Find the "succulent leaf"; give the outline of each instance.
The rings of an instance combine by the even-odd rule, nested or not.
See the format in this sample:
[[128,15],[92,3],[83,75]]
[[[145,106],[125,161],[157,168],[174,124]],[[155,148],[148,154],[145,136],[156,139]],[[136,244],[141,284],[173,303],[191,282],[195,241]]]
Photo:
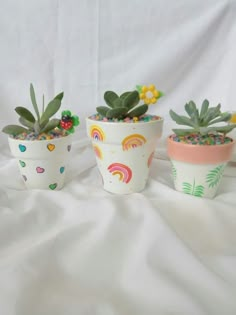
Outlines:
[[108,110],[106,114],[106,117],[109,118],[115,118],[119,119],[123,118],[126,114],[128,110],[128,109],[124,107],[119,107],[121,108],[113,108]]
[[45,110],[44,113],[43,113],[40,121],[41,123],[53,116],[59,109],[61,105],[61,100],[56,98],[51,101],[50,101]]
[[32,83],[30,85],[30,93],[31,99],[36,115],[39,121],[40,117],[39,111],[36,100],[35,93]]
[[15,125],[9,125],[5,126],[2,130],[2,132],[3,132],[10,135],[17,135],[28,131],[27,129],[21,126]]
[[22,125],[27,127],[32,130],[34,129],[34,123],[29,121],[26,119],[22,117],[19,117],[19,121]]
[[104,95],[104,99],[106,103],[109,107],[114,108],[114,101],[118,98],[120,97],[114,92],[112,91],[106,91]]
[[147,112],[148,108],[148,105],[144,104],[140,106],[135,108],[131,111],[128,114],[129,117],[131,118],[135,117],[139,117],[143,115]]
[[134,107],[138,104],[140,100],[139,95],[139,94],[136,90],[134,91],[133,91],[126,96],[123,100],[123,106],[127,108],[129,109],[127,110],[129,110]]
[[58,99],[58,100],[62,101],[64,94],[64,92],[62,92],[60,93],[54,97],[54,99]]
[[17,113],[19,115],[30,122],[34,123],[35,121],[35,119],[33,115],[27,108],[23,107],[16,107],[15,110]]
[[113,104],[113,108],[116,108],[123,107],[122,104],[123,106],[122,101],[120,98],[118,98],[114,100]]
[[103,106],[98,106],[96,109],[99,114],[105,117],[106,117],[106,114],[109,109],[109,107]]
[[236,128],[236,124],[229,124],[222,126],[211,126],[211,125],[222,122],[229,122],[230,118],[231,118],[231,114],[227,112],[222,113],[220,109],[221,105],[219,104],[214,107],[209,107],[209,100],[204,100],[201,107],[200,115],[195,103],[191,101],[185,105],[185,109],[188,114],[191,118],[190,119],[187,117],[178,115],[172,110],[169,112],[172,119],[178,124],[193,127],[192,129],[188,128],[184,129],[173,129],[174,133],[178,136],[183,136],[191,134],[207,135],[210,134],[217,134],[221,133],[225,135],[231,131]]
[[225,121],[223,122],[228,122],[230,120],[231,116],[231,114],[226,112],[224,113],[222,113],[220,117],[215,119],[210,122],[209,121],[209,125],[210,125],[221,122]]
[[185,116],[181,116],[177,114],[172,110],[170,110],[169,113],[171,117],[177,124],[181,125],[185,125],[193,127],[196,127],[196,125],[192,120]]
[[59,126],[60,120],[55,118],[55,119],[50,120],[46,125],[41,131],[42,132],[46,133],[50,131]]
[[203,120],[206,113],[207,113],[209,106],[209,101],[206,99],[205,99],[202,104],[200,114],[200,120]]
[[125,92],[120,95],[120,99],[124,99],[126,97],[131,93],[133,92],[129,91],[127,92]]

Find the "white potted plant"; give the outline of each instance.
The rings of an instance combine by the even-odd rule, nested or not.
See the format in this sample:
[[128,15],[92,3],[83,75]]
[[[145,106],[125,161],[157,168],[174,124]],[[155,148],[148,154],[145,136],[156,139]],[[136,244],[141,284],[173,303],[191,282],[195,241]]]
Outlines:
[[20,172],[27,188],[30,189],[36,188],[41,189],[58,190],[62,188],[64,184],[67,163],[71,149],[72,141],[71,133],[74,133],[74,127],[80,124],[78,116],[71,115],[71,112],[67,110],[62,112],[60,119],[52,117],[57,113],[61,106],[61,102],[64,94],[63,92],[59,94],[50,101],[46,107],[44,107],[44,95],[41,114],[37,104],[33,86],[31,83],[30,88],[30,94],[33,107],[36,115],[33,115],[26,107],[16,107],[15,110],[19,116],[19,121],[22,125],[9,125],[3,128],[3,132],[7,134],[10,148],[12,155],[17,159]]
[[[141,191],[145,188],[148,179],[151,162],[157,145],[157,140],[162,136],[163,118],[156,115],[149,115],[146,113],[150,104],[154,104],[164,94],[157,90],[153,84],[149,86],[137,86],[137,90],[125,92],[120,95],[112,91],[106,91],[103,98],[108,106],[100,106],[96,108],[97,113],[86,118],[87,134],[91,139],[96,158],[98,168],[102,176],[103,184],[104,189],[109,192],[119,194],[127,194]],[[144,103],[140,105],[140,100]]]
[[[234,140],[230,137],[225,135],[236,127],[236,124],[227,124],[231,117],[231,114],[227,112],[221,112],[221,105],[214,107],[209,107],[209,100],[204,100],[200,110],[197,108],[195,103],[191,101],[185,105],[185,110],[189,116],[182,116],[177,114],[172,110],[170,110],[170,116],[177,124],[191,127],[183,129],[173,129],[174,134],[169,136],[167,142],[167,151],[172,164],[172,170],[175,189],[184,193],[200,197],[212,198],[216,195],[225,167],[232,156],[234,144]],[[220,125],[223,121],[226,125]]]

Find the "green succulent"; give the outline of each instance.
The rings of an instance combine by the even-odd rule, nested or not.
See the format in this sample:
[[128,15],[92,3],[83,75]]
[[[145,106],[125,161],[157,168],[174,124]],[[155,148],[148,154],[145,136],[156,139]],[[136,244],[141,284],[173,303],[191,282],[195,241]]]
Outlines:
[[20,116],[19,121],[22,126],[18,125],[7,125],[1,130],[5,133],[12,135],[17,135],[25,132],[28,133],[33,132],[37,135],[42,133],[46,133],[50,131],[59,126],[60,120],[56,118],[50,119],[60,108],[62,99],[64,95],[63,92],[54,97],[48,104],[44,109],[44,95],[43,98],[42,113],[40,114],[38,106],[36,101],[35,92],[32,84],[30,84],[30,94],[31,100],[36,116],[33,115],[27,108],[23,107],[16,107],[15,109],[16,113]]
[[134,117],[138,117],[146,113],[148,109],[148,105],[144,104],[139,106],[137,106],[140,100],[138,91],[134,90],[135,91],[125,92],[119,96],[114,92],[112,91],[106,91],[104,95],[104,99],[106,103],[109,106],[100,106],[96,108],[97,112],[103,117],[105,117],[109,119],[115,118],[120,119],[127,117],[133,118]]
[[[228,123],[231,117],[231,114],[227,112],[221,112],[221,106],[220,104],[215,107],[209,107],[209,100],[204,100],[202,104],[200,111],[196,105],[193,101],[191,101],[185,105],[185,110],[189,117],[185,116],[181,116],[176,113],[171,109],[169,113],[171,118],[179,125],[184,125],[192,128],[180,129],[173,129],[173,132],[178,136],[185,136],[191,134],[198,134],[203,136],[210,134],[223,134],[225,135],[231,131],[236,127],[236,124],[232,124],[218,125],[218,123],[223,122]],[[216,126],[211,126],[216,124]]]

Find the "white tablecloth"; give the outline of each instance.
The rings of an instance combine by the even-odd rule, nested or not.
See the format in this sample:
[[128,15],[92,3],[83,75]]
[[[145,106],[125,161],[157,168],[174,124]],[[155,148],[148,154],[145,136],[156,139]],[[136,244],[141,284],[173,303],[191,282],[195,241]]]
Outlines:
[[[18,120],[13,108],[21,105],[30,106],[29,83],[33,81],[39,101],[43,92],[48,100],[61,90],[65,92],[63,109],[71,108],[80,117],[81,123],[73,138],[72,159],[69,165],[65,187],[60,191],[26,190],[15,161],[10,153],[6,135],[0,134],[0,315],[209,315],[236,315],[236,166],[233,162],[228,165],[217,195],[213,200],[199,198],[176,192],[173,187],[170,163],[166,154],[166,138],[173,126],[168,113],[170,108],[181,112],[185,103],[192,98],[199,105],[207,97],[213,106],[221,102],[223,110],[235,110],[236,62],[236,1],[216,0],[147,1],[63,0],[0,1],[0,89],[1,127],[8,123],[14,123]],[[162,139],[159,141],[151,169],[148,185],[143,192],[124,196],[110,194],[103,190],[101,179],[96,166],[94,153],[85,131],[85,117],[95,112],[95,106],[104,104],[102,96],[105,90],[113,89],[121,92],[133,88],[137,84],[147,84],[153,83],[166,94],[157,104],[150,108],[150,112],[161,115],[165,119]]]

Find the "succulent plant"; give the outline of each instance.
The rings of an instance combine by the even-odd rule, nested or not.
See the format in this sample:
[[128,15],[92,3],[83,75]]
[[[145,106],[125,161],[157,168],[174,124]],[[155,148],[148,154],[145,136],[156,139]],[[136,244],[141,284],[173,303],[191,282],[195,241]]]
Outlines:
[[[143,115],[147,112],[148,108],[148,104],[157,102],[155,101],[164,94],[158,91],[157,91],[154,85],[150,85],[150,87],[142,86],[137,86],[137,90],[124,92],[119,97],[114,91],[106,91],[104,94],[104,100],[108,106],[100,106],[96,108],[97,112],[103,117],[110,119],[114,118],[121,119],[128,117],[130,118],[139,117]],[[151,98],[145,97],[145,92],[151,92]],[[141,99],[143,98],[144,104],[138,105]]]
[[59,126],[60,120],[56,118],[50,119],[59,110],[64,93],[62,92],[53,98],[44,109],[44,95],[43,98],[42,112],[40,116],[40,114],[38,106],[36,101],[35,92],[32,84],[30,84],[30,94],[31,100],[36,116],[36,118],[26,107],[16,107],[15,109],[16,113],[20,116],[18,121],[24,126],[14,125],[10,125],[6,126],[1,130],[4,132],[11,135],[17,135],[24,132],[28,133],[33,132],[37,135],[37,134],[46,133],[50,131]]
[[[209,107],[209,100],[204,100],[201,107],[200,112],[196,105],[193,101],[191,101],[185,105],[185,110],[189,117],[185,116],[181,116],[177,114],[171,109],[169,113],[171,118],[179,125],[190,126],[192,128],[180,129],[173,129],[173,132],[178,136],[185,136],[191,134],[198,134],[203,136],[211,134],[221,134],[225,135],[231,131],[236,127],[236,124],[217,125],[219,124],[217,123],[224,122],[228,123],[231,118],[231,114],[227,112],[221,112],[221,106],[220,104],[215,107]],[[211,126],[216,124],[216,126]]]

